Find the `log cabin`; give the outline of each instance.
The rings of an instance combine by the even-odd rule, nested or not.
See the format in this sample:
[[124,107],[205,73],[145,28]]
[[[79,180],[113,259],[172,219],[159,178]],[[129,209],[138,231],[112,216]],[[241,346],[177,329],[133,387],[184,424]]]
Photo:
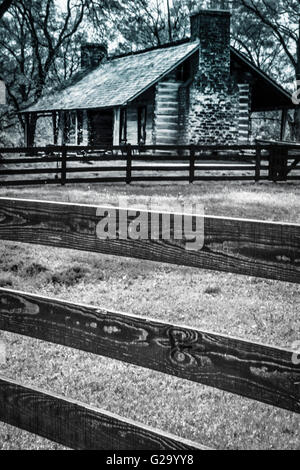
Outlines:
[[53,124],[53,144],[88,145],[103,147],[130,143],[136,145],[223,144],[248,143],[250,138],[251,114],[257,112],[281,110],[284,122],[288,108],[293,107],[290,94],[271,77],[266,74],[231,46],[231,13],[226,10],[201,9],[191,15],[191,37],[182,41],[111,58],[102,44],[86,44],[82,46],[82,69],[69,85],[58,91],[54,91],[23,111],[26,123],[25,140],[28,147],[34,144],[34,123],[38,117],[51,116]]

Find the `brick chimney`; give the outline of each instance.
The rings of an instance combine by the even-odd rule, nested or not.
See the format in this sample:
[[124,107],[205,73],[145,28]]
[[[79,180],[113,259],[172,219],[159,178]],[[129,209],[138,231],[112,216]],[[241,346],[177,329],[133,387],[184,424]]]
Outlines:
[[[191,39],[194,40],[198,38],[200,42],[199,69],[199,77],[201,84],[201,88],[204,89],[208,87],[213,90],[220,90],[220,88],[228,86],[230,74],[230,36],[231,14],[229,10],[213,9],[199,10],[191,15]],[[227,2],[221,2],[222,7]],[[211,3],[215,5],[216,1]]]
[[89,43],[81,44],[81,69],[89,68],[93,68],[99,66],[103,60],[103,59],[107,57],[107,49],[106,45],[102,44]]

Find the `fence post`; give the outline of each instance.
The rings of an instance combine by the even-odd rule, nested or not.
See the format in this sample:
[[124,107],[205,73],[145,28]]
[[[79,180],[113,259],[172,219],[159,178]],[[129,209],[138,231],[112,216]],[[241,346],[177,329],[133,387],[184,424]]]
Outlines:
[[286,178],[288,162],[288,157],[283,146],[277,146],[273,145],[271,149],[269,165],[269,180],[272,180],[273,182],[284,181]]
[[192,183],[194,182],[195,178],[195,146],[193,145],[191,145],[190,150],[190,161],[189,178],[189,182]]
[[62,149],[62,154],[61,171],[61,185],[63,185],[63,187],[66,183],[67,169],[67,149],[64,145]]
[[288,171],[288,158],[289,156],[288,151],[289,153],[288,148],[283,146],[281,150],[281,173],[280,178],[281,176],[282,181],[287,181]]
[[275,147],[273,146],[271,146],[269,152],[269,172],[268,179],[271,180],[275,181],[275,171],[274,173],[275,167]]
[[257,144],[256,151],[256,160],[255,177],[255,181],[258,182],[260,181],[261,171],[261,147],[258,145]]
[[126,177],[126,184],[130,184],[132,180],[132,151],[131,144],[128,144],[127,147],[127,160]]

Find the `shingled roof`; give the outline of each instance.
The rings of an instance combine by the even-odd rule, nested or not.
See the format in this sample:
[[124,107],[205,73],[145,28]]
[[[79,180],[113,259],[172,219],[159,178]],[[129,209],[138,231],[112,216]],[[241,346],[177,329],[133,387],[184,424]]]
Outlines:
[[193,41],[169,47],[165,47],[147,51],[142,53],[129,55],[109,60],[90,73],[73,85],[63,90],[51,94],[42,98],[34,105],[24,110],[23,112],[28,112],[81,109],[102,108],[107,108],[125,105],[141,94],[178,66],[198,49],[199,45],[199,41]]
[[[64,110],[95,109],[108,108],[123,106],[132,101],[168,74],[199,49],[199,40],[191,41],[187,39],[181,43],[153,48],[148,50],[109,59],[93,71],[81,72],[78,78],[73,79],[72,84],[41,98],[38,102],[22,111],[23,113],[34,112],[46,112]],[[255,78],[253,89],[252,111],[257,111],[289,108],[293,107],[290,94],[270,77],[248,60],[246,56],[231,47],[231,60],[240,63],[244,69],[252,74]]]

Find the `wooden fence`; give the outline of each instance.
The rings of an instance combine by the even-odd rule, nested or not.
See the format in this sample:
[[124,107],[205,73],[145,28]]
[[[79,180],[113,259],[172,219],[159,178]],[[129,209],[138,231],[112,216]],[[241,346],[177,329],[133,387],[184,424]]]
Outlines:
[[[110,311],[101,308],[73,304],[62,301],[0,288],[0,329],[108,357],[216,388],[300,414],[300,365],[292,360],[294,351],[260,344],[228,336],[142,317]],[[180,244],[174,237],[173,214],[169,214],[171,222],[170,240],[111,240],[98,240],[97,225],[101,219],[99,208],[94,206],[0,198],[0,239],[116,255],[274,279],[300,284],[300,225],[201,216],[191,216],[193,226],[199,225],[198,217],[204,222],[204,247],[199,251],[188,251],[185,239]],[[0,376],[0,420],[45,437],[69,447],[80,449],[125,450],[199,450],[205,447],[74,401],[22,385]],[[133,215],[126,212],[129,225]],[[153,216],[149,211],[148,220],[150,224]],[[108,209],[103,207],[100,213],[105,214]],[[116,209],[119,218],[121,209]]]
[[173,181],[193,183],[199,181],[292,181],[300,180],[300,146],[280,143],[262,143],[257,145],[213,146],[146,146],[142,147],[129,145],[105,148],[74,146],[62,147],[56,146],[38,147],[30,149],[26,148],[0,148],[0,186],[17,185],[87,183],[121,183],[165,181]]

